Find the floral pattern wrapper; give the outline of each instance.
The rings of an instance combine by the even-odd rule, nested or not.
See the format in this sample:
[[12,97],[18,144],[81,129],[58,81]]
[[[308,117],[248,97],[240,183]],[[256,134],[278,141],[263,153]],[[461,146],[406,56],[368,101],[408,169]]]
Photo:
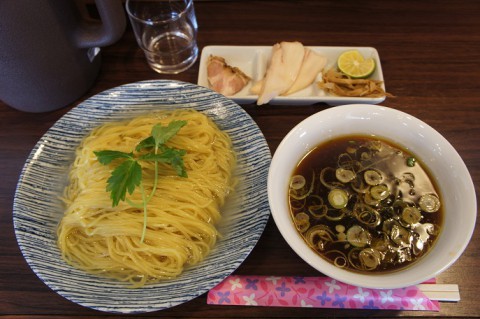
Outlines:
[[439,303],[428,298],[415,286],[396,289],[385,289],[379,290],[358,287],[342,283],[327,277],[297,277],[275,276],[242,276],[234,275],[228,277],[221,283],[209,291],[207,299],[207,304],[226,305],[274,306],[285,307],[343,308],[358,309],[418,310],[429,311],[439,311]]

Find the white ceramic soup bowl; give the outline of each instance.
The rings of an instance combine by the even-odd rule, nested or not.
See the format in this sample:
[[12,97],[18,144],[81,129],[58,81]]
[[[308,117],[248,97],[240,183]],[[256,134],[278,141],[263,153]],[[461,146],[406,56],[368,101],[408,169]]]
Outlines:
[[[469,173],[462,159],[449,142],[429,125],[410,115],[394,109],[376,105],[344,105],[319,112],[307,118],[291,130],[279,145],[272,159],[268,179],[268,193],[271,210],[274,220],[283,237],[295,252],[310,265],[325,275],[345,283],[366,288],[387,289],[404,287],[417,284],[436,276],[455,262],[465,249],[473,233],[477,214],[475,189]],[[288,193],[290,179],[297,164],[311,149],[324,142],[338,137],[353,134],[376,136],[389,140],[412,153],[424,163],[435,180],[441,196],[444,214],[443,226],[435,244],[426,255],[404,269],[387,273],[360,274],[339,268],[317,255],[303,240],[294,226],[289,210]]]

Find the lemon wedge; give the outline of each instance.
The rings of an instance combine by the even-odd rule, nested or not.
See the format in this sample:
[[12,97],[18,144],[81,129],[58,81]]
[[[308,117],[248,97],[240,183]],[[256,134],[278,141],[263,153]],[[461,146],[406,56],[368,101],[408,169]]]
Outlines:
[[357,50],[350,50],[342,53],[339,57],[337,61],[337,65],[340,71],[346,75],[352,78],[366,78],[370,76],[375,70],[376,65],[374,59],[372,58],[365,59],[361,53]]

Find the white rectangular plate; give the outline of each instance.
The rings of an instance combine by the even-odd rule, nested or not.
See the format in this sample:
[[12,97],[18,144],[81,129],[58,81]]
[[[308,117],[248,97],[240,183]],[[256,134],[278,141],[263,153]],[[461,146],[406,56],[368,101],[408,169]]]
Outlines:
[[[222,57],[226,60],[226,63],[241,70],[252,79],[247,86],[234,95],[228,97],[238,103],[248,104],[256,101],[258,96],[249,93],[252,84],[259,80],[264,76],[271,53],[272,46],[205,46],[202,51],[197,84],[209,88],[206,69],[209,55],[214,55]],[[385,100],[385,97],[372,98],[364,97],[342,97],[329,94],[323,90],[318,88],[315,81],[312,85],[300,91],[290,95],[277,97],[268,103],[278,105],[308,105],[323,102],[333,106],[337,105],[354,103],[377,104]],[[335,66],[338,56],[343,52],[347,50],[356,49],[366,58],[371,57],[375,59],[376,65],[376,69],[370,78],[376,80],[384,81],[380,60],[377,50],[371,47],[328,47],[314,46],[309,48],[326,57],[327,59],[326,70]],[[384,82],[381,86],[385,89]],[[322,79],[320,74],[318,80]]]

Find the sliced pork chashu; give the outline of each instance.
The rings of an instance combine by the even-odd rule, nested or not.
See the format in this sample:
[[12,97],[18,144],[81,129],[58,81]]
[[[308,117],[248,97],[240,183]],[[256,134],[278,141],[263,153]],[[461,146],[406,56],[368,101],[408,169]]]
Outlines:
[[249,82],[251,80],[249,76],[242,72],[239,68],[231,66],[227,64],[224,58],[217,56],[211,55],[207,62],[207,77],[210,88],[221,94],[227,96],[231,96],[237,93],[243,89]]

